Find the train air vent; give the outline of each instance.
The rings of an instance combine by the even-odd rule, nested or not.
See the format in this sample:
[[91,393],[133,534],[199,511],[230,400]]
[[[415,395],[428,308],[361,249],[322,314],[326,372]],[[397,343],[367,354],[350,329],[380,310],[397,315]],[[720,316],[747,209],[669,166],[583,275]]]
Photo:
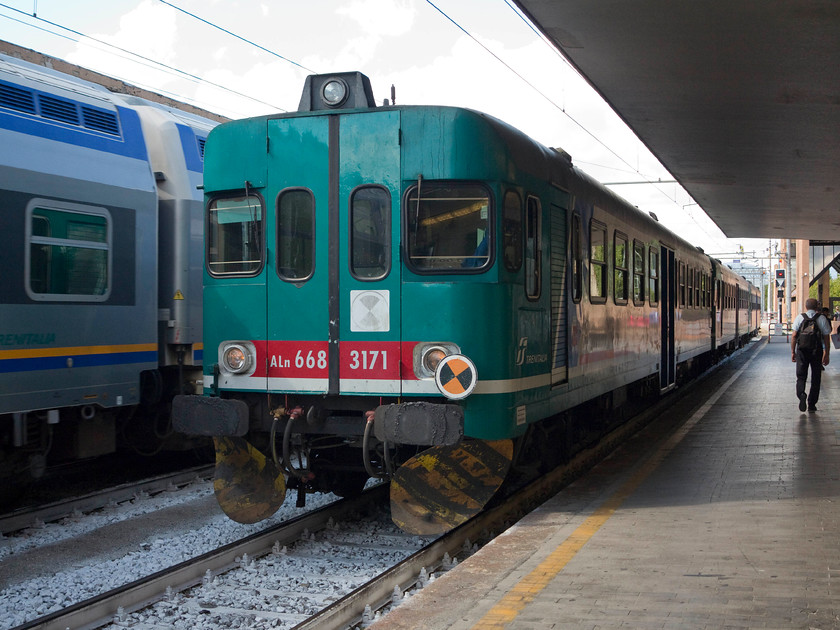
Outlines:
[[0,83],[0,107],[8,108],[27,113],[34,114],[35,112],[34,98],[32,92],[4,83]]
[[43,117],[75,125],[79,125],[79,117],[77,107],[73,102],[46,95],[39,95],[38,99],[40,107],[40,112]]
[[206,138],[197,137],[198,146],[199,154],[201,159],[204,160],[205,148]]
[[82,106],[82,112],[83,126],[89,129],[113,135],[119,135],[119,128],[116,114],[113,112],[90,107],[86,106]]

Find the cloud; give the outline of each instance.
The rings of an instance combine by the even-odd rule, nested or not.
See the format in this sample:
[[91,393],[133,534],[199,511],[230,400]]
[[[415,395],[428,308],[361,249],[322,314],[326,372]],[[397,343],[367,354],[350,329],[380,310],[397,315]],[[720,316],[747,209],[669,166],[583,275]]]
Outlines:
[[[137,7],[120,18],[118,29],[112,33],[90,33],[91,37],[144,57],[160,62],[171,65],[175,57],[175,47],[178,40],[175,16],[171,9],[160,3],[152,0],[143,0]],[[124,78],[130,74],[132,83],[159,83],[162,79],[161,71],[148,67],[148,63],[124,55],[102,54],[101,45],[88,39],[81,39],[75,52],[68,55],[68,61],[109,75]],[[126,58],[131,59],[133,63],[126,65]]]
[[346,16],[356,22],[365,34],[381,37],[392,37],[402,35],[410,31],[413,25],[416,12],[415,4],[410,0],[358,0],[336,10],[336,14]]

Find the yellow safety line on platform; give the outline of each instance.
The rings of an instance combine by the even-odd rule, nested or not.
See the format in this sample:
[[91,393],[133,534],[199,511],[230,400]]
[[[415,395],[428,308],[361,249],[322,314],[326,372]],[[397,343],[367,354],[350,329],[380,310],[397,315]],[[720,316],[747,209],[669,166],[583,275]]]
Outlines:
[[743,366],[680,427],[636,472],[617,492],[610,497],[543,561],[517,584],[473,626],[474,630],[486,630],[494,628],[503,628],[515,619],[526,606],[536,598],[539,594],[562,570],[607,521],[620,506],[659,465],[664,459],[681,441],[699,420],[703,418],[713,406],[766,346],[762,346]]

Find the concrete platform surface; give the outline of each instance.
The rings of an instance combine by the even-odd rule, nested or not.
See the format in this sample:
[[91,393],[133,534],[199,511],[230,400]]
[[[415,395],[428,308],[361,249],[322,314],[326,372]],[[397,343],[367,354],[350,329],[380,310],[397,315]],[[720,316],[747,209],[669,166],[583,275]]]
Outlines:
[[371,626],[371,630],[501,628],[524,630],[615,628],[799,628],[840,629],[840,351],[824,373],[817,413],[800,413],[794,389],[795,376],[788,343],[777,337],[770,343],[759,341],[735,355],[693,392],[579,481],[572,484],[485,547]]

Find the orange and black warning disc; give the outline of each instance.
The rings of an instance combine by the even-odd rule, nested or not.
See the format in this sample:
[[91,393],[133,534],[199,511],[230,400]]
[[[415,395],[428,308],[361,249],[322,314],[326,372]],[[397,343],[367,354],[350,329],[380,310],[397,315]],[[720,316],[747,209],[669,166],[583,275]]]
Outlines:
[[435,373],[435,382],[440,392],[448,398],[456,400],[465,398],[472,392],[477,382],[477,369],[471,360],[465,356],[458,354],[454,354],[445,357],[439,364]]

